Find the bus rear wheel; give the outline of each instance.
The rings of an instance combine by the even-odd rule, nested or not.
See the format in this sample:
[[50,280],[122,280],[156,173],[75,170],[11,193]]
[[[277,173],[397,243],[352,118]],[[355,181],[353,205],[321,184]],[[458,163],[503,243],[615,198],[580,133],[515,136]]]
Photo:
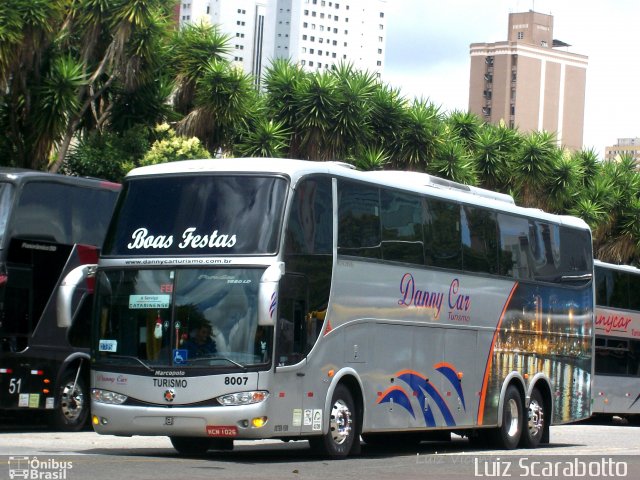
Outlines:
[[69,371],[62,376],[62,380],[59,385],[55,401],[55,409],[53,413],[52,422],[54,428],[64,431],[73,432],[81,430],[86,424],[89,413],[89,397],[87,388],[82,376],[78,376],[76,381],[76,371]]
[[355,441],[360,441],[356,436],[358,431],[357,424],[357,416],[355,406],[351,392],[343,385],[338,385],[333,393],[329,415],[329,429],[327,433],[316,437],[312,437],[309,441],[312,449],[321,455],[336,459],[345,458],[351,450]]
[[497,447],[508,450],[515,449],[518,445],[522,435],[524,420],[522,396],[519,391],[514,385],[510,385],[507,389],[505,395],[501,414],[502,418],[502,425],[491,432],[491,443]]
[[521,445],[526,448],[536,448],[541,442],[546,426],[546,414],[544,406],[544,401],[541,392],[537,388],[532,391],[528,411],[528,417],[521,438]]

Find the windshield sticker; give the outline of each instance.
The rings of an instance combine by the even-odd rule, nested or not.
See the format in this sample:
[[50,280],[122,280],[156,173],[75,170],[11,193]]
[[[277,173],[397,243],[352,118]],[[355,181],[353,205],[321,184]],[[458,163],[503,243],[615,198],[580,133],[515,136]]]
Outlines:
[[117,352],[117,340],[112,340],[100,339],[99,342],[99,351],[102,352]]
[[[178,248],[183,249],[189,248],[193,249],[212,248],[232,248],[236,243],[236,235],[219,234],[217,229],[207,234],[198,234],[196,227],[190,227],[185,229],[181,236],[181,241],[178,245]],[[174,243],[174,239],[173,235],[150,235],[146,228],[138,228],[133,233],[131,237],[132,241],[126,245],[129,250],[146,249],[169,249]]]
[[148,295],[129,295],[129,308],[132,309],[168,309],[169,307],[171,295],[157,294],[155,295],[152,294]]

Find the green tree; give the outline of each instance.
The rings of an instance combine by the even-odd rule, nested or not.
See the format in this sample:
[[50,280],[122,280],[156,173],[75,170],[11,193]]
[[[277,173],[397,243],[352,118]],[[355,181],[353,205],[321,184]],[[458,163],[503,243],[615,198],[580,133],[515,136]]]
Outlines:
[[405,116],[402,125],[399,151],[396,158],[396,165],[401,169],[425,171],[430,162],[435,159],[443,141],[443,126],[442,117],[438,107],[423,99],[416,99],[405,112]]
[[193,109],[177,124],[177,131],[180,135],[198,137],[209,151],[216,154],[231,151],[238,131],[246,129],[249,118],[256,114],[255,107],[259,103],[258,94],[255,89],[252,77],[244,73],[241,68],[226,61],[213,59],[207,62],[202,69],[202,75],[196,82],[194,104]]
[[203,146],[198,138],[193,137],[189,138],[180,136],[166,124],[162,124],[155,127],[155,135],[160,138],[153,142],[149,150],[143,156],[139,163],[140,166],[152,165],[183,160],[211,158],[211,154]]

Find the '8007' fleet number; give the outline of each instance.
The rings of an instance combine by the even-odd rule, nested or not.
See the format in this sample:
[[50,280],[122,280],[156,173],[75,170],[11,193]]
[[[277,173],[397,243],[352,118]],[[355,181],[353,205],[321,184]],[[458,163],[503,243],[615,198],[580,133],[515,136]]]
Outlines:
[[224,379],[224,384],[227,385],[247,385],[248,381],[248,377],[246,376],[226,376]]

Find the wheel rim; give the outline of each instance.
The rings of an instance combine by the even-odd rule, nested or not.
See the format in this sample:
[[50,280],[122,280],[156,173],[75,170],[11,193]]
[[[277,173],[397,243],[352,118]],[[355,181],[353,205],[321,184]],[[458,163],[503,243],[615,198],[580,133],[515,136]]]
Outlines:
[[60,408],[63,415],[68,421],[73,422],[77,421],[83,413],[84,401],[84,395],[77,385],[74,390],[74,382],[68,382],[63,388],[60,401]]
[[528,423],[529,433],[531,437],[535,437],[542,431],[544,424],[544,414],[542,406],[538,402],[537,400],[531,400],[529,407],[529,416]]
[[333,440],[337,445],[341,445],[347,441],[351,434],[352,426],[352,413],[346,403],[342,400],[336,400],[332,408],[330,422],[330,428]]
[[514,437],[517,435],[519,428],[519,410],[517,402],[515,399],[509,399],[508,402],[506,412],[506,417],[505,421],[507,425],[507,433],[509,437]]

